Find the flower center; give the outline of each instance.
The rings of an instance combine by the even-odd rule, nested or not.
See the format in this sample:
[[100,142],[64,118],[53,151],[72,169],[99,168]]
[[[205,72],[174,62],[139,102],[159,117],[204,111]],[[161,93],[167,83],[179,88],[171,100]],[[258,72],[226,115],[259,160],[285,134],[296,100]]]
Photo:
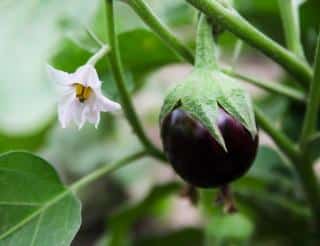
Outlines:
[[90,87],[86,87],[79,83],[74,83],[73,85],[75,89],[76,95],[76,96],[81,103],[82,103],[87,100],[90,96],[92,92],[92,89]]

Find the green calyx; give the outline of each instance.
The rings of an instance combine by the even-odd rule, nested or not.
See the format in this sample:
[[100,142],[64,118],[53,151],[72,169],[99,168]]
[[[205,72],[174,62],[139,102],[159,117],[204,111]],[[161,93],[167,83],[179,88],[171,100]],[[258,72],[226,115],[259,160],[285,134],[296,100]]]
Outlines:
[[202,123],[206,127],[217,142],[227,151],[225,143],[221,133],[217,125],[218,111],[218,107],[222,108],[238,121],[251,133],[252,137],[256,136],[257,132],[251,99],[247,92],[242,88],[238,82],[224,74],[216,70],[199,69],[195,69],[184,82],[177,85],[166,97],[160,114],[160,122],[172,111],[178,107],[189,113],[193,117]]
[[209,131],[214,139],[227,151],[224,139],[217,125],[218,112],[218,107],[222,108],[238,121],[251,133],[252,137],[255,137],[257,133],[252,103],[249,95],[241,86],[237,81],[219,71],[215,56],[215,47],[210,26],[204,16],[200,16],[197,38],[196,59],[196,63],[192,72],[185,81],[179,84],[166,96],[160,115],[160,122],[172,111],[178,107],[189,113],[194,118],[203,124]]

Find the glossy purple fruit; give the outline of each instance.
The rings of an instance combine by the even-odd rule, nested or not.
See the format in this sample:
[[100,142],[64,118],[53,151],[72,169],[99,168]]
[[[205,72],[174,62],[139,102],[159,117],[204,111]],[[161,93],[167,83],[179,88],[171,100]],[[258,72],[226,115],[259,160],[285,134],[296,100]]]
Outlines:
[[197,187],[208,188],[218,187],[229,183],[245,174],[252,164],[255,158],[258,144],[258,135],[254,139],[247,130],[236,120],[225,111],[223,109],[219,109],[217,124],[225,141],[228,152],[225,151],[211,135],[207,129],[198,121],[194,119],[187,113],[180,109],[175,109],[163,119],[161,126],[161,135],[165,153],[176,172],[187,182]]

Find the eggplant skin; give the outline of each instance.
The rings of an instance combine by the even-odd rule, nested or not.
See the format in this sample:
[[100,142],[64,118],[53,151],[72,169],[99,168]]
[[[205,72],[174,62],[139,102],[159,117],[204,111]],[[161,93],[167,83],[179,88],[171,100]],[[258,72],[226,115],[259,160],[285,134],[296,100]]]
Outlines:
[[244,175],[252,165],[257,152],[258,142],[258,134],[253,138],[247,129],[238,121],[221,108],[219,108],[217,123],[225,142],[228,152],[226,152],[218,142],[214,139],[206,128],[189,114],[181,109],[177,108],[168,114],[161,123],[161,135],[164,151],[173,168],[180,177],[188,183],[199,188],[213,188],[225,185]]

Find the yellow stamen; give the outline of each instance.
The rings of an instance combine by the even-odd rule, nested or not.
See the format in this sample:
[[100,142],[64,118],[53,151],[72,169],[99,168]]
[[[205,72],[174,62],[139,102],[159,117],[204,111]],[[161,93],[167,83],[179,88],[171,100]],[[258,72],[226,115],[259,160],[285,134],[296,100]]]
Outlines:
[[76,96],[79,100],[81,103],[85,101],[90,97],[92,90],[90,87],[86,87],[79,83],[74,83],[73,85],[75,89],[76,95]]

